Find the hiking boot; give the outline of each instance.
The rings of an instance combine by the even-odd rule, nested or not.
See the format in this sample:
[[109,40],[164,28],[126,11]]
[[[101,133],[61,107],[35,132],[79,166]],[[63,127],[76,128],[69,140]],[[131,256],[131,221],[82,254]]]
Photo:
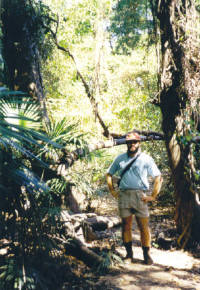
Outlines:
[[122,259],[126,262],[133,262],[133,253],[132,246],[132,242],[127,242],[129,243],[124,243],[124,247],[125,247],[127,253],[125,257]]
[[146,265],[152,265],[153,263],[153,261],[150,255],[149,250],[150,252],[150,247],[142,247],[143,250],[144,262]]

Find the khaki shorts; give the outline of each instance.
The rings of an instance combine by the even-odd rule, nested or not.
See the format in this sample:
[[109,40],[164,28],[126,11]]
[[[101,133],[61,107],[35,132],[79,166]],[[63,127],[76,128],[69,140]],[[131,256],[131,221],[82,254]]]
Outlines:
[[149,217],[149,212],[147,203],[142,201],[142,197],[147,195],[145,193],[145,192],[141,190],[120,190],[119,195],[118,206],[119,210],[119,214],[121,218],[124,218],[129,216],[133,214],[138,217]]

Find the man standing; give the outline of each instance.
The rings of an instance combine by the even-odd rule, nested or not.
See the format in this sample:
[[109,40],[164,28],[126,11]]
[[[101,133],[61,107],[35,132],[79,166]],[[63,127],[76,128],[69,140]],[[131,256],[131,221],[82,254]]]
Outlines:
[[[149,225],[149,217],[148,202],[154,201],[160,190],[162,183],[162,179],[161,174],[154,161],[150,156],[142,152],[140,148],[141,138],[136,132],[131,132],[126,136],[128,151],[118,156],[111,165],[109,169],[106,177],[109,190],[114,197],[118,199],[119,214],[122,219],[122,239],[127,253],[125,258],[131,260],[133,263],[132,238],[132,216],[134,213],[140,233],[142,249],[143,249],[144,263],[149,265],[153,263],[150,253],[151,237]],[[120,172],[121,178],[119,185],[119,192],[114,189],[113,179],[112,177],[116,172]],[[147,196],[145,193],[149,188],[148,176],[151,176],[154,180],[152,194]]]

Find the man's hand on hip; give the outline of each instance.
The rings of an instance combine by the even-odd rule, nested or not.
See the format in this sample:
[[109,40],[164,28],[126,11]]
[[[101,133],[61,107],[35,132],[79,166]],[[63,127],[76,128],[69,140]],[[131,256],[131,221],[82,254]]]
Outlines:
[[110,191],[113,197],[117,199],[119,198],[119,196],[118,192],[113,189],[113,190]]
[[155,201],[155,197],[151,196],[143,196],[142,199],[142,201],[147,202]]

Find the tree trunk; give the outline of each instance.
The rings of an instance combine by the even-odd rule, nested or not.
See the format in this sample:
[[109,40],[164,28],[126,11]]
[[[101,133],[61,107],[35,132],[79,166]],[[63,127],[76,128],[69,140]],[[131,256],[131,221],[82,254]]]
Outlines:
[[103,263],[103,258],[96,254],[96,253],[89,249],[85,246],[78,240],[77,239],[73,239],[68,243],[65,244],[65,251],[66,255],[74,256],[76,258],[82,261],[88,266],[93,268],[97,268],[99,266]]
[[36,33],[34,26],[36,26],[34,22],[34,9],[31,5],[31,2],[27,3],[27,1],[21,0],[16,1],[12,0],[2,0],[2,13],[1,18],[2,22],[3,36],[2,40],[3,46],[3,56],[6,66],[7,84],[10,89],[23,91],[37,100],[40,105],[42,116],[47,124],[49,121],[46,108],[44,91],[40,65],[40,57],[38,41],[36,37]]
[[187,140],[192,138],[191,133],[194,129],[191,119],[192,115],[196,110],[198,103],[198,99],[200,92],[200,85],[199,46],[197,41],[197,32],[194,27],[194,21],[199,21],[194,5],[191,1],[176,1],[172,0],[168,1],[162,0],[157,2],[157,15],[160,24],[161,46],[162,55],[161,66],[161,82],[160,103],[163,119],[162,126],[165,137],[166,145],[175,188],[176,206],[176,222],[178,231],[180,234],[178,241],[179,245],[183,248],[187,245],[190,238],[200,241],[200,231],[194,236],[193,226],[200,226],[200,219],[195,217],[199,212],[199,206],[196,201],[196,197],[198,193],[194,180],[194,159],[191,145]]

